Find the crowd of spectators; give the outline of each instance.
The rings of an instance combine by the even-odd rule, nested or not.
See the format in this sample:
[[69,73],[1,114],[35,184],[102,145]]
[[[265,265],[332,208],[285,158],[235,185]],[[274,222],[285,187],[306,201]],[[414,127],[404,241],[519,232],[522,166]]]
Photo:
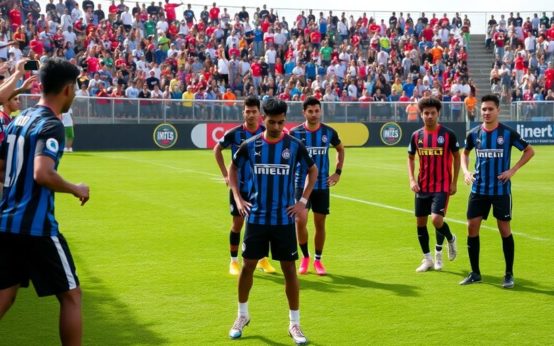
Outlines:
[[[495,57],[490,74],[491,91],[499,96],[505,102],[530,101],[554,101],[554,11],[550,18],[546,12],[542,12],[542,16],[536,13],[524,19],[517,13],[510,12],[508,19],[502,14],[498,20],[493,16],[489,19],[486,41],[487,48],[493,50]],[[526,103],[527,113],[537,106],[535,102]]]
[[[192,107],[192,100],[233,100],[251,95],[261,97],[275,96],[285,100],[302,100],[312,95],[323,101],[359,102],[414,101],[425,95],[432,95],[447,101],[462,101],[476,92],[469,78],[467,66],[470,20],[457,14],[453,17],[421,14],[417,19],[408,14],[392,12],[388,20],[367,17],[365,13],[357,18],[344,12],[340,14],[300,10],[292,24],[265,5],[252,11],[243,7],[232,14],[227,8],[220,9],[215,2],[198,13],[189,4],[166,2],[146,3],[114,2],[106,9],[90,0],[85,0],[80,4],[72,0],[50,0],[43,12],[38,2],[27,0],[6,0],[0,4],[2,15],[0,26],[0,58],[12,65],[24,55],[42,61],[51,56],[62,56],[81,67],[78,96],[179,99],[183,108]],[[37,93],[40,87],[35,82],[30,92]]]

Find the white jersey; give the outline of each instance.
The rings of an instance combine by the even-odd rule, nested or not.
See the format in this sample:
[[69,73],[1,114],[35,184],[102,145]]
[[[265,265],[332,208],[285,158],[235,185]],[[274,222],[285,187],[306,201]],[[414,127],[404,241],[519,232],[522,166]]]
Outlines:
[[68,112],[64,113],[62,113],[62,122],[65,128],[66,127],[72,127],[73,125],[72,113],[72,109],[69,109]]

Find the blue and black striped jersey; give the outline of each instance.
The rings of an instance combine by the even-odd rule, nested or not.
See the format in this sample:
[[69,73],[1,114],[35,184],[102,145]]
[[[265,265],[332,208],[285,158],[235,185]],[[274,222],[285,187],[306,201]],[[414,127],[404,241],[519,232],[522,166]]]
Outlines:
[[511,181],[504,183],[496,178],[502,173],[510,168],[511,147],[513,146],[522,151],[528,146],[528,142],[521,138],[520,134],[513,129],[499,122],[498,127],[493,130],[489,131],[482,127],[481,125],[470,130],[466,138],[465,149],[471,151],[474,147],[476,152],[475,173],[475,180],[472,186],[472,192],[476,194],[487,195],[507,195],[511,193]]
[[289,225],[295,222],[294,217],[288,216],[286,208],[295,204],[294,183],[294,175],[299,165],[306,170],[314,164],[305,147],[298,139],[286,134],[277,142],[271,143],[264,140],[263,133],[251,138],[242,144],[233,158],[233,162],[239,169],[246,165],[250,166],[253,177],[250,201],[252,205],[247,221],[252,224],[269,225]]
[[[219,140],[219,144],[224,148],[231,146],[231,152],[233,157],[237,151],[240,145],[246,140],[264,131],[265,127],[259,125],[255,132],[250,132],[243,124],[232,129],[226,132],[224,136]],[[239,171],[238,174],[239,188],[241,192],[248,193],[251,189],[252,182],[251,175],[250,167],[248,165],[244,165]]]
[[9,124],[6,130],[6,136],[1,149],[0,158],[5,162],[5,174],[3,196],[0,206],[0,232],[37,236],[54,236],[58,234],[58,224],[54,215],[54,192],[45,187],[38,185],[34,179],[34,160],[36,156],[47,156],[54,160],[56,169],[63,154],[64,142],[64,126],[51,109],[43,106],[40,106],[26,110]]
[[[321,123],[320,127],[316,131],[311,131],[303,124],[296,126],[290,131],[290,135],[300,140],[305,145],[308,152],[316,164],[318,169],[318,176],[317,181],[314,187],[314,190],[320,190],[329,189],[327,181],[329,174],[329,159],[328,152],[331,145],[334,147],[338,146],[341,142],[336,131],[328,125]],[[296,188],[303,188],[307,174],[307,169],[299,169],[296,174],[295,181]]]

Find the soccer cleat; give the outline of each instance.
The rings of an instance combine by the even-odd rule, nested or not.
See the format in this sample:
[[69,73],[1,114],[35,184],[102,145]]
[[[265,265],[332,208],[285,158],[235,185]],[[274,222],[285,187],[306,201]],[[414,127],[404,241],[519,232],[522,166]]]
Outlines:
[[448,245],[448,257],[450,261],[453,261],[457,256],[457,239],[455,235],[453,235],[453,237],[452,241],[447,241]]
[[276,270],[275,269],[270,263],[267,257],[264,257],[258,261],[256,268],[259,269],[263,270],[266,273],[275,273]]
[[423,258],[421,265],[417,268],[416,267],[416,272],[424,272],[434,267],[434,263],[433,262],[430,258]]
[[289,328],[289,334],[292,338],[296,345],[304,345],[307,343],[307,339],[300,328],[299,324],[295,324],[290,327]]
[[320,260],[315,260],[313,264],[317,274],[321,276],[327,274],[325,267],[323,265]]
[[514,279],[512,274],[506,274],[504,277],[503,283],[502,286],[504,288],[510,289],[514,287]]
[[476,283],[480,283],[482,282],[481,275],[473,272],[471,272],[466,278],[459,283],[461,285],[467,285]]
[[442,259],[442,251],[435,251],[435,256],[434,269],[438,271],[442,270],[443,266]]
[[306,274],[308,271],[310,261],[310,257],[304,257],[301,259],[301,263],[299,267],[298,272],[300,274]]
[[229,265],[229,273],[232,275],[239,275],[241,270],[240,265],[238,261],[231,260],[231,261]]
[[239,316],[235,321],[232,327],[229,332],[229,337],[233,339],[236,339],[241,337],[243,328],[249,324],[250,320],[248,317],[244,316]]

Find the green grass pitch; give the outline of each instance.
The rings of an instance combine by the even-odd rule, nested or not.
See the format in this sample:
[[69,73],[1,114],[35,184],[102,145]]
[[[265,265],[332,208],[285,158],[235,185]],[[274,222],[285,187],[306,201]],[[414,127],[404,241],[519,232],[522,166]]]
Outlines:
[[[443,272],[414,273],[421,259],[413,213],[413,196],[408,185],[405,148],[348,148],[341,182],[333,188],[324,261],[330,275],[319,277],[312,273],[301,277],[301,319],[303,328],[312,345],[484,344],[493,345],[551,344],[554,339],[554,183],[554,147],[538,146],[534,159],[513,177],[514,230],[516,247],[515,270],[516,286],[512,291],[500,288],[504,267],[500,240],[494,219],[484,222],[481,234],[481,264],[484,283],[465,287],[457,285],[470,268],[466,248],[465,212],[469,188],[460,180],[457,194],[451,198],[447,216],[452,230],[459,238],[459,256],[453,263],[446,260]],[[230,224],[227,189],[221,179],[211,151],[158,151],[154,152],[87,152],[65,155],[59,170],[68,180],[85,182],[91,185],[91,201],[83,208],[73,196],[57,194],[57,216],[74,255],[83,291],[84,345],[292,345],[287,332],[288,316],[282,274],[270,275],[256,272],[250,298],[251,323],[245,330],[242,340],[230,341],[227,334],[236,315],[236,279],[228,274],[228,235]],[[0,345],[59,345],[57,333],[57,302],[54,298],[38,299],[32,289],[22,289],[14,306],[0,323]],[[520,157],[515,149],[512,164]]]

